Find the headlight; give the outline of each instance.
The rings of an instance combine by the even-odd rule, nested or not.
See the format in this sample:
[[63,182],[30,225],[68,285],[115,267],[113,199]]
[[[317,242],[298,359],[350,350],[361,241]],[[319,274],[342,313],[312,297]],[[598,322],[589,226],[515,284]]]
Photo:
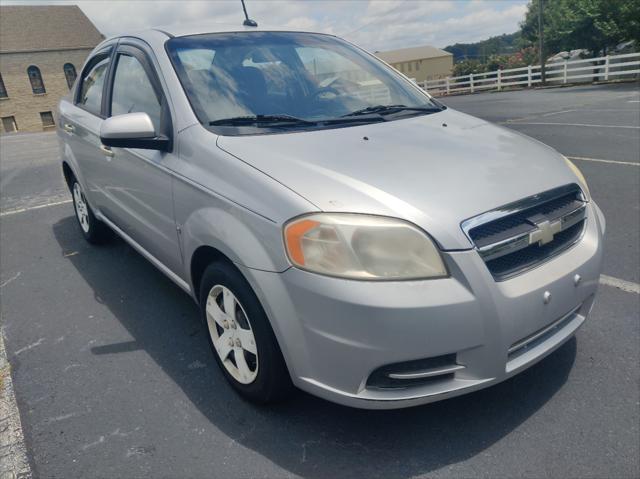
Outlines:
[[590,200],[590,193],[585,177],[575,164],[568,159],[567,157],[563,156],[567,164],[572,171],[578,178],[580,185],[583,189],[585,194],[588,197],[585,199]]
[[364,280],[398,280],[447,277],[447,271],[437,248],[429,237],[422,231],[410,223],[393,218],[355,214],[319,213],[297,218],[284,225],[284,237],[287,254],[291,262],[298,268],[325,275]]

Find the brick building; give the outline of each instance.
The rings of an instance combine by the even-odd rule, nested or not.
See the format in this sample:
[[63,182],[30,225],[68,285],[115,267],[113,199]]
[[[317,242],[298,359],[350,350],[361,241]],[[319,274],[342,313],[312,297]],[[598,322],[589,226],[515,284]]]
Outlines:
[[104,38],[79,8],[74,5],[57,6],[0,6],[0,115],[1,119],[0,134],[18,131],[42,131],[55,126],[55,111],[59,99],[68,93],[88,54]]

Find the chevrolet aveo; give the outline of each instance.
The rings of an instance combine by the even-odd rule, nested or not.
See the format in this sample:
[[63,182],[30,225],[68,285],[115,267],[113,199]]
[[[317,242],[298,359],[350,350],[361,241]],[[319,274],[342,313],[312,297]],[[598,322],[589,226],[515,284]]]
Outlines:
[[72,91],[59,105],[59,130],[64,176],[71,190],[80,231],[91,244],[106,240],[113,230],[190,295],[199,304],[214,354],[229,383],[244,397],[262,403],[283,398],[294,386],[337,403],[364,408],[396,408],[422,404],[466,393],[500,382],[534,364],[573,336],[592,308],[601,268],[605,221],[578,169],[557,151],[518,133],[447,108],[394,69],[355,46],[332,35],[243,27],[206,26],[153,29],[104,41],[90,55]]

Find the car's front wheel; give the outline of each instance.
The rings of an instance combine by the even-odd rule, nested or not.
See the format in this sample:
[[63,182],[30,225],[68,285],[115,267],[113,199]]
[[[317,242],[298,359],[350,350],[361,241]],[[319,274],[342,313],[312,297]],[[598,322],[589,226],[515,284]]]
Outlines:
[[74,178],[70,189],[73,197],[73,203],[77,221],[83,235],[88,242],[94,244],[105,242],[111,236],[111,232],[106,225],[98,220],[95,216],[88,203],[85,196],[81,184]]
[[210,265],[205,271],[201,281],[200,294],[200,302],[203,320],[209,334],[210,343],[217,361],[228,381],[245,398],[258,403],[273,402],[285,398],[292,389],[292,383],[274,334],[267,317],[257,297],[246,280],[234,266],[225,262],[217,262]]

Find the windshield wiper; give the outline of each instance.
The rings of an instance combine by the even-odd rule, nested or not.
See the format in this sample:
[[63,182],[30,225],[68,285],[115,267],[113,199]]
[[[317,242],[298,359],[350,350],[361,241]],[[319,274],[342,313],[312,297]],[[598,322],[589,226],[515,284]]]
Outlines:
[[318,121],[318,124],[325,125],[331,125],[350,124],[361,123],[382,122],[386,121],[382,116],[378,115],[367,115],[364,113],[355,117],[351,117],[347,115],[335,118],[326,119]]
[[378,115],[367,115],[364,113],[353,118],[343,117],[323,119],[319,119],[315,121],[307,120],[284,114],[276,115],[265,115],[243,116],[221,119],[209,122],[209,126],[262,126],[266,127],[281,126],[325,126],[345,124],[373,122],[381,122],[385,119]]
[[275,124],[278,125],[314,125],[317,123],[292,116],[282,114],[284,115],[265,115],[243,116],[234,117],[221,119],[209,122],[209,126],[248,126],[252,125],[271,126]]
[[428,112],[436,112],[441,111],[441,108],[427,107],[412,107],[404,105],[376,105],[357,110],[342,116],[343,118],[371,114],[376,114],[383,115],[395,113],[403,111]]

